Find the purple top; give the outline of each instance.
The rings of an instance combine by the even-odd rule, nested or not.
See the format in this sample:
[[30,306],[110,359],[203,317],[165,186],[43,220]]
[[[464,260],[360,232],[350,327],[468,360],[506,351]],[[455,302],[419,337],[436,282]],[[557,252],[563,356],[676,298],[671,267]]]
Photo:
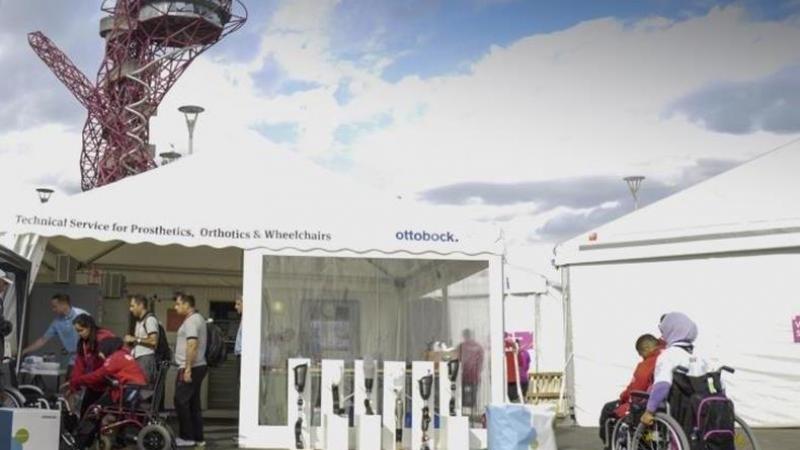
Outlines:
[[526,350],[520,350],[518,355],[519,373],[523,384],[527,383],[528,379],[527,375],[529,371],[531,358],[529,352]]

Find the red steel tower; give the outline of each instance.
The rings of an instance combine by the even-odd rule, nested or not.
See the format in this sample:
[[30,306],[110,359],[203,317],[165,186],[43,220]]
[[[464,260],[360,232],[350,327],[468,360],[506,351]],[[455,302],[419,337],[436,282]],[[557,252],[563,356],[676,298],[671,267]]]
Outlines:
[[247,12],[240,0],[104,0],[100,9],[107,14],[100,20],[100,35],[105,41],[105,54],[94,84],[41,32],[29,33],[28,41],[35,52],[88,111],[88,116],[82,133],[83,147],[80,160],[82,189],[86,191],[150,169],[155,167],[153,146],[149,144],[149,121],[167,92],[195,58],[224,37],[240,28],[246,20]]

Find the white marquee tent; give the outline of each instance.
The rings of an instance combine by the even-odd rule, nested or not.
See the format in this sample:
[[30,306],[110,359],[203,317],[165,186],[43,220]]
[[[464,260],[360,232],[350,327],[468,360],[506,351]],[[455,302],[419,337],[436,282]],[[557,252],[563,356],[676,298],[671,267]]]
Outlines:
[[629,379],[637,359],[634,349],[635,338],[644,332],[657,333],[658,318],[667,311],[684,311],[697,322],[701,332],[696,345],[699,353],[735,368],[736,373],[725,378],[738,413],[753,426],[800,427],[800,338],[792,328],[800,313],[797,281],[800,275],[800,179],[796,174],[800,164],[800,147],[794,145],[772,152],[560,245],[557,250],[557,264],[561,269],[567,313],[571,318],[566,352],[575,354],[571,386],[578,423],[584,426],[595,426],[603,402],[613,399]]
[[[351,318],[360,331],[351,346],[391,359],[420,359],[423,337],[458,343],[463,329],[470,328],[487,351],[482,372],[487,382],[482,392],[486,402],[503,401],[503,354],[489,349],[502,346],[502,243],[494,227],[443,215],[441,211],[366,188],[289,153],[273,151],[229,150],[226,154],[199,154],[101,188],[45,204],[18,206],[0,211],[0,228],[15,236],[14,249],[33,261],[34,270],[52,271],[54,254],[68,254],[78,261],[79,271],[113,271],[125,274],[128,285],[144,290],[150,286],[193,286],[195,290],[205,287],[219,293],[224,288],[244,291],[244,310],[263,314],[243,314],[244,346],[241,383],[240,430],[242,447],[290,447],[294,441],[291,431],[280,411],[265,410],[266,395],[285,398],[285,392],[269,392],[272,385],[264,382],[267,361],[281,351],[284,370],[286,357],[312,352],[328,357],[309,336],[303,321],[314,320],[318,307],[305,305],[311,297],[320,304],[332,299],[359,312]],[[291,325],[296,344],[274,350],[272,334],[266,328],[286,330]],[[124,304],[115,314],[105,313],[104,321],[126,320]]]

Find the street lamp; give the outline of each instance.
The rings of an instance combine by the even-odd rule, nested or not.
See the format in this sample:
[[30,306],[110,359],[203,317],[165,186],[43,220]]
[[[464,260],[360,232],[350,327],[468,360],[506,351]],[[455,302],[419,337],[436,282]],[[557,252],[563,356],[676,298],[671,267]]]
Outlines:
[[49,200],[54,191],[52,189],[46,188],[37,188],[36,191],[39,197],[40,202],[43,203],[47,203]]
[[199,106],[193,105],[185,105],[178,108],[179,112],[184,114],[189,133],[188,152],[190,156],[193,152],[193,134],[198,115],[204,111],[204,108]]
[[181,157],[182,155],[179,153],[173,150],[174,151],[163,152],[158,155],[162,158],[161,164],[164,165],[168,164],[175,161]]
[[638,193],[640,189],[642,183],[645,178],[644,176],[629,176],[622,179],[627,183],[627,184],[632,196],[634,200],[634,210],[638,209],[639,205],[638,198]]

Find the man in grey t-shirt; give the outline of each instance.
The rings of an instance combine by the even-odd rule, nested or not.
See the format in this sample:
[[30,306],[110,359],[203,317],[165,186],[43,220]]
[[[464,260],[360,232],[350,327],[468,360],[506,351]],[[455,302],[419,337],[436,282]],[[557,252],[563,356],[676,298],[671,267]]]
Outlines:
[[132,347],[132,356],[133,356],[148,379],[148,383],[155,383],[156,365],[155,349],[157,348],[159,339],[159,323],[157,318],[149,311],[147,298],[142,295],[132,295],[129,301],[129,309],[132,315],[136,320],[134,335],[126,335],[123,342]]
[[175,311],[186,318],[178,330],[175,353],[175,360],[179,368],[177,375],[174,402],[179,424],[179,436],[176,440],[177,446],[201,446],[205,445],[203,434],[203,422],[201,412],[201,386],[207,371],[205,356],[207,341],[207,331],[205,318],[195,310],[195,300],[192,295],[178,294],[175,298]]

